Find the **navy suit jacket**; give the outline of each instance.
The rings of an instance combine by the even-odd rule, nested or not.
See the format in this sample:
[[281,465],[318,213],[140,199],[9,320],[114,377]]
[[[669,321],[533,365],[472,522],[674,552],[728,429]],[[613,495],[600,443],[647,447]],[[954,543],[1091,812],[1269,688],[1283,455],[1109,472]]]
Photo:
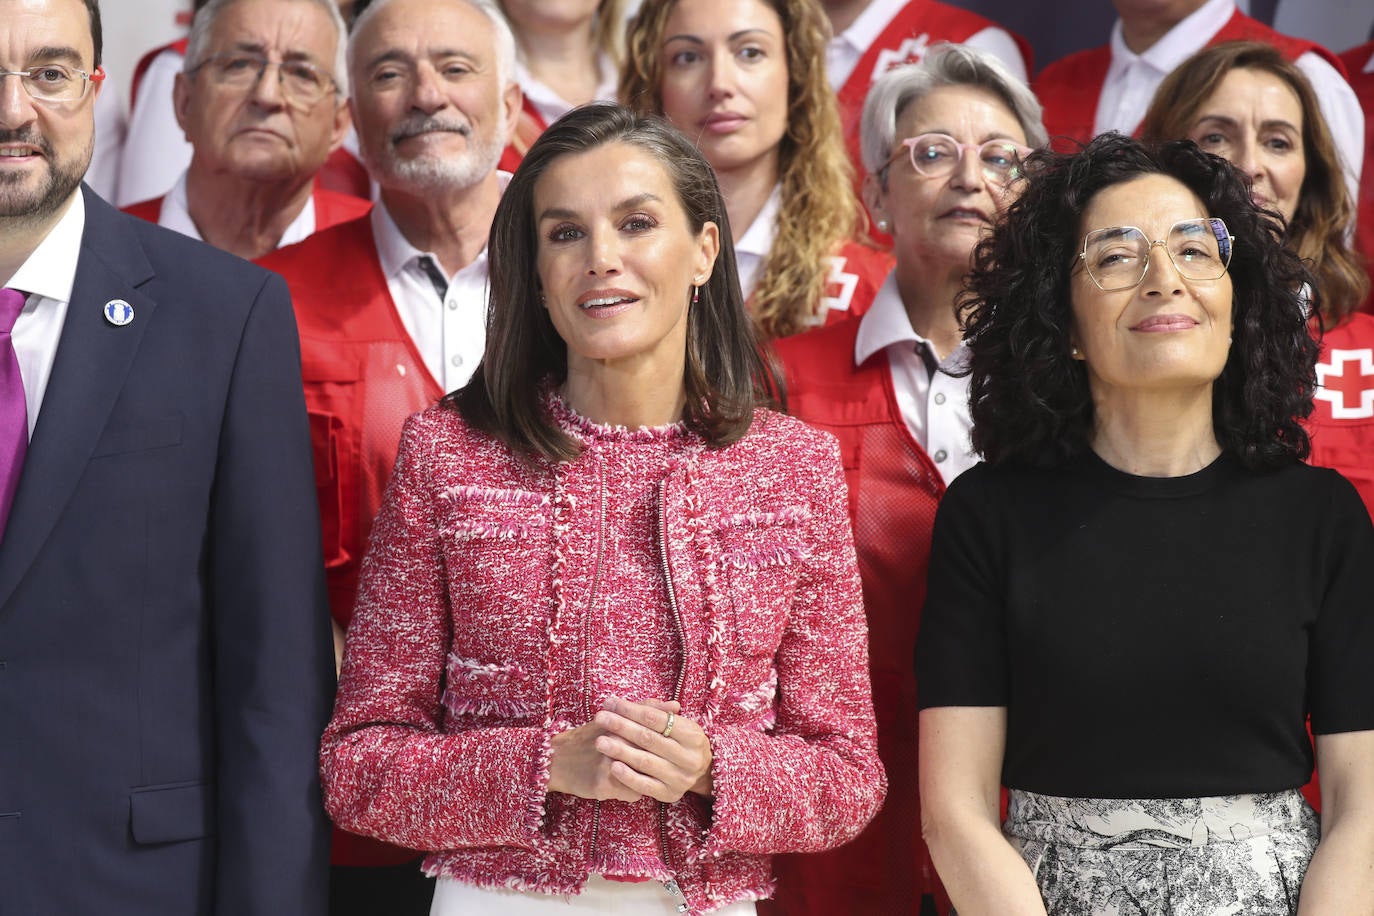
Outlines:
[[[319,798],[316,748],[333,696],[333,669],[310,443],[301,383],[298,341],[286,286],[279,277],[215,249],[118,212],[84,188],[86,221],[71,303],[0,551],[0,916],[199,916],[315,916],[327,910],[328,829]],[[104,304],[116,298],[133,306],[133,322],[121,327],[106,321]]]

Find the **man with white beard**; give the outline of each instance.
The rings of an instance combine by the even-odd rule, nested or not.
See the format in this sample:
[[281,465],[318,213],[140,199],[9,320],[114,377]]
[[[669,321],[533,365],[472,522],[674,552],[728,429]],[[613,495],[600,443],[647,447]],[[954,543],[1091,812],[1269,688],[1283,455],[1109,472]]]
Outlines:
[[[259,263],[283,275],[291,288],[301,338],[303,377],[313,442],[327,577],[338,653],[351,615],[359,568],[372,522],[393,464],[404,418],[465,384],[477,366],[484,348],[488,233],[507,175],[495,170],[522,103],[515,77],[515,44],[507,24],[490,0],[374,0],[356,20],[347,49],[352,113],[364,162],[381,192],[370,215],[328,229],[264,257]],[[330,914],[428,914],[433,882],[420,874],[417,853],[335,830]]]

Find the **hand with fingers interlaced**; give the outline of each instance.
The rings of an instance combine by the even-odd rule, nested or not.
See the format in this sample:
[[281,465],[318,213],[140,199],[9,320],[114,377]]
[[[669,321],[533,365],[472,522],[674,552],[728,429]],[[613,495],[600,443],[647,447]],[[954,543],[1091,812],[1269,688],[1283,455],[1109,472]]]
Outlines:
[[634,801],[646,795],[666,803],[675,803],[688,791],[707,796],[712,793],[710,741],[698,723],[681,715],[678,702],[651,700],[639,703],[612,696],[590,722],[554,736],[548,789],[597,800],[614,799]]

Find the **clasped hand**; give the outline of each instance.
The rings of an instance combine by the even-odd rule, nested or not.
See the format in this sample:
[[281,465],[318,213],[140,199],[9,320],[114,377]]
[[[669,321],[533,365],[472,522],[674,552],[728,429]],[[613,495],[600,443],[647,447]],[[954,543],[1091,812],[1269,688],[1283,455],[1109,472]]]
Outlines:
[[[612,696],[589,722],[553,736],[548,789],[588,799],[635,801],[646,796],[668,803],[676,802],[688,791],[710,796],[712,752],[709,740],[697,722],[679,715],[680,705],[675,701],[650,700],[641,704]],[[664,737],[671,713],[673,723],[669,736]]]

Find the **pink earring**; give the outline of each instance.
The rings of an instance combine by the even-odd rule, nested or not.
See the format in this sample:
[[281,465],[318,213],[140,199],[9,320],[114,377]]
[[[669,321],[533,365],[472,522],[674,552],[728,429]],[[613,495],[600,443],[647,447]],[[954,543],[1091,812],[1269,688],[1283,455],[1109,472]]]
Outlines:
[[695,306],[699,303],[699,291],[700,287],[694,285],[691,300],[691,304]]

